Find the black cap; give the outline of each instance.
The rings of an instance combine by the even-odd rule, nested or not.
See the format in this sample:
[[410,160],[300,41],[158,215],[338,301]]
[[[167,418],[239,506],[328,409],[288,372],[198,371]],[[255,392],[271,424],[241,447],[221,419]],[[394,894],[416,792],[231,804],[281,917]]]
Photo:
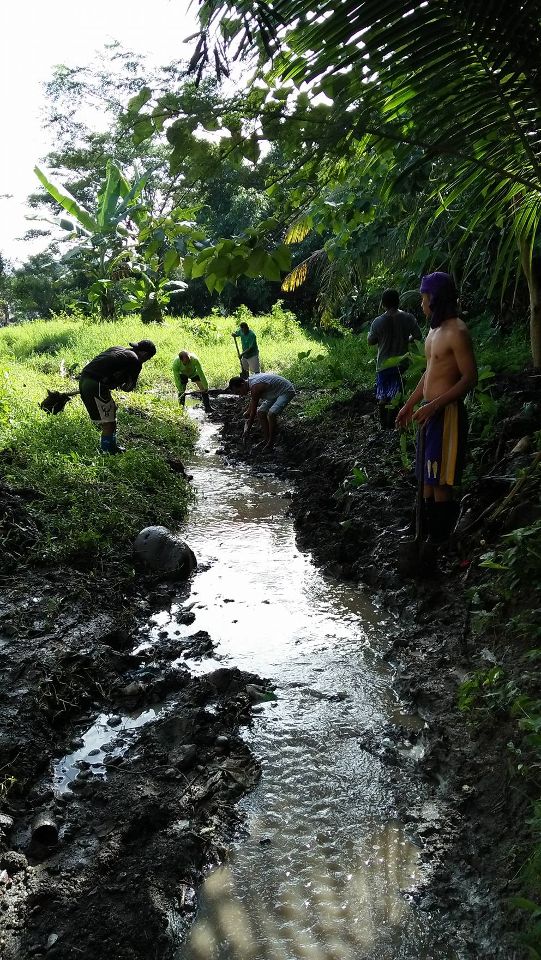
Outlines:
[[133,349],[137,349],[145,352],[151,357],[155,355],[157,351],[154,342],[148,339],[144,339],[137,342],[131,343],[129,344]]

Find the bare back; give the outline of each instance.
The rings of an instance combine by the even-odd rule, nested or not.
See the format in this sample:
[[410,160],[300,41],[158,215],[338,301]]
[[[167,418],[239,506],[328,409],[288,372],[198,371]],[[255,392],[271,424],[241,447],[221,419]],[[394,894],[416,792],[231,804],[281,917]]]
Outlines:
[[462,379],[470,385],[474,385],[476,378],[476,365],[470,335],[464,322],[456,317],[445,320],[440,327],[430,330],[425,342],[425,352],[427,360],[427,366],[424,382],[424,400],[429,402],[442,396]]

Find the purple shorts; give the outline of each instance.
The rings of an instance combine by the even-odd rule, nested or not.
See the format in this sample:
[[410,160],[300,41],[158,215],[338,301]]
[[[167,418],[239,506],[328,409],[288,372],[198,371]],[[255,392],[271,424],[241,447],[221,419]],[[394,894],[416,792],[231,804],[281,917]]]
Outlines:
[[424,484],[435,486],[453,486],[460,483],[466,456],[468,429],[467,413],[462,401],[455,401],[442,408],[425,422],[424,458],[421,465],[421,442],[418,434],[416,457],[416,473],[418,481],[422,475]]
[[403,392],[403,385],[401,373],[399,367],[389,367],[378,371],[376,377],[376,399],[381,402],[391,400],[400,393]]

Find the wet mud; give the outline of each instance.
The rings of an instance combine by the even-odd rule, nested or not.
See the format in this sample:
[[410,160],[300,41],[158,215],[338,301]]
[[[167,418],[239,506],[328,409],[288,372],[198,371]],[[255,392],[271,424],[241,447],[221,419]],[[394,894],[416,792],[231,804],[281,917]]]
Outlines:
[[[223,667],[195,677],[185,661],[198,662],[212,654],[213,644],[209,634],[190,627],[195,618],[189,603],[190,585],[110,582],[66,571],[32,571],[23,576],[4,577],[0,624],[0,660],[2,671],[0,722],[0,955],[7,960],[44,955],[53,958],[165,958],[174,956],[195,911],[195,890],[209,864],[220,861],[241,820],[236,801],[259,780],[260,768],[238,732],[251,721],[251,701],[245,687],[263,682],[253,674]],[[162,643],[153,643],[149,624],[153,610],[166,611],[173,595],[181,604],[176,619],[191,631]]]
[[[196,907],[196,892],[209,865],[222,863],[245,818],[238,801],[257,784],[262,770],[241,733],[256,712],[248,689],[266,682],[253,673],[213,663],[199,673],[189,667],[216,657],[214,637],[200,628],[190,586],[141,578],[124,565],[105,571],[42,570],[23,566],[25,551],[37,536],[31,518],[32,492],[0,488],[2,551],[0,621],[0,956],[13,960],[42,955],[70,960],[180,958]],[[422,879],[401,892],[422,911],[444,914],[450,958],[523,960],[505,900],[512,895],[525,841],[515,827],[526,820],[530,798],[514,786],[504,751],[509,735],[505,723],[470,726],[457,709],[457,686],[468,673],[493,659],[511,664],[515,652],[507,648],[503,634],[481,649],[471,639],[467,592],[475,583],[475,558],[497,532],[476,520],[502,496],[501,482],[472,481],[461,520],[463,531],[428,579],[397,574],[398,543],[413,515],[415,483],[402,462],[395,433],[379,431],[371,393],[363,392],[314,421],[305,422],[292,411],[284,421],[275,451],[269,457],[240,447],[241,410],[235,399],[215,403],[223,426],[222,453],[234,466],[242,459],[252,470],[287,479],[290,511],[300,545],[329,576],[365,586],[393,614],[384,656],[402,701],[423,721],[417,728],[395,723],[354,731],[359,750],[385,766],[396,815],[427,866]],[[481,470],[505,473],[528,463],[525,454],[511,452],[529,427],[516,415],[481,450]],[[176,630],[156,631],[152,618],[175,604]],[[403,786],[410,773],[424,782],[417,802]],[[535,505],[519,502],[513,522],[531,516]],[[368,480],[355,487],[350,478],[356,464]],[[40,814],[49,829],[35,830]],[[533,386],[530,404],[539,403]]]
[[[394,614],[395,624],[385,658],[394,671],[397,692],[427,723],[422,732],[408,734],[395,725],[381,731],[381,738],[368,733],[364,747],[392,766],[412,762],[428,786],[431,800],[418,806],[399,801],[400,816],[431,866],[430,882],[414,893],[423,909],[440,911],[450,920],[450,945],[457,957],[489,957],[518,960],[528,955],[517,938],[516,920],[507,903],[516,891],[517,873],[525,861],[531,841],[527,825],[531,796],[510,774],[507,746],[512,732],[504,716],[496,729],[493,720],[472,724],[458,711],[458,684],[473,671],[497,661],[512,670],[517,660],[517,649],[507,644],[504,631],[486,646],[473,639],[470,628],[470,593],[479,575],[476,560],[502,532],[538,516],[539,505],[519,497],[514,512],[491,524],[491,511],[510,490],[511,482],[487,481],[482,474],[514,474],[532,460],[518,440],[534,430],[541,411],[539,378],[496,381],[493,389],[511,398],[509,415],[474,452],[477,470],[464,492],[461,515],[454,541],[429,569],[400,572],[398,557],[400,540],[412,536],[416,481],[402,461],[397,432],[379,430],[377,411],[371,391],[361,391],[348,402],[338,403],[316,420],[305,421],[292,410],[284,417],[274,451],[266,455],[259,452],[257,432],[250,448],[241,447],[242,407],[222,403],[224,457],[247,462],[256,471],[275,472],[291,481],[291,515],[295,523],[298,544],[333,578],[366,586]],[[351,481],[354,467],[363,471],[368,480],[358,485]]]

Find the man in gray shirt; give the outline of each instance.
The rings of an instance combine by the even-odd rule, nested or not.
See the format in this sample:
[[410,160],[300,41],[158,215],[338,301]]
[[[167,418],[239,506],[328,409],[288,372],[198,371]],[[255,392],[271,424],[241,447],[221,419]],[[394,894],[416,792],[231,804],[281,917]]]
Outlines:
[[382,295],[382,305],[386,311],[372,322],[368,335],[368,345],[378,346],[376,384],[376,397],[378,401],[381,425],[383,429],[394,427],[394,409],[388,405],[397,395],[403,392],[402,371],[407,367],[407,361],[391,366],[385,364],[390,358],[403,356],[408,350],[410,339],[422,341],[422,333],[414,316],[399,309],[399,295],[396,290],[388,289]]
[[250,402],[246,414],[246,421],[243,434],[243,443],[246,443],[256,415],[260,423],[263,435],[263,452],[271,450],[274,444],[276,434],[277,416],[289,403],[295,395],[295,390],[291,382],[279,375],[272,373],[261,373],[250,376],[246,379],[239,377],[233,377],[229,382],[228,389],[240,396],[250,396]]

